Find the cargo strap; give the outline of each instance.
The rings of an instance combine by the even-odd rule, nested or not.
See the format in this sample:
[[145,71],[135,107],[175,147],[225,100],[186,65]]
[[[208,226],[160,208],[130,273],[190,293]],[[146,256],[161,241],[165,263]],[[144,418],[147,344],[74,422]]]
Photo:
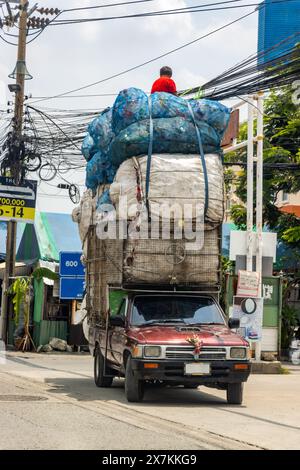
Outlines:
[[196,122],[193,110],[189,101],[187,101],[187,105],[196,131],[198,141],[199,149],[203,171],[204,180],[205,188],[205,197],[204,212],[204,216],[205,218],[207,213],[208,207],[209,198],[208,177],[206,163],[203,147],[200,130]]
[[150,180],[151,166],[151,162],[153,150],[153,128],[152,107],[152,101],[151,94],[148,98],[149,112],[149,137],[148,156],[147,160],[146,177],[146,185],[145,192],[146,206],[149,216],[149,202],[148,195],[149,197]]

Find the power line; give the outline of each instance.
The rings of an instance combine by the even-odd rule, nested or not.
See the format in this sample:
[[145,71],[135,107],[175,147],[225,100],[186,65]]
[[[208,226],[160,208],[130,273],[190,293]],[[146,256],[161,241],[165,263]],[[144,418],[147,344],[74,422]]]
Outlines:
[[116,3],[108,4],[92,6],[80,7],[62,10],[65,12],[71,12],[76,11],[89,10],[103,8],[119,6],[122,6],[136,4],[138,4],[147,3],[152,2],[157,0],[137,0],[133,1],[134,0],[130,1]]
[[[105,17],[92,18],[64,19],[52,22],[52,26],[64,25],[73,24],[79,24],[89,22],[107,21],[123,19],[141,18],[159,16],[166,16],[178,14],[204,12],[219,11],[231,9],[242,8],[246,8],[250,6],[257,6],[261,8],[265,6],[260,3],[250,3],[241,5],[206,8],[209,6],[223,5],[225,4],[239,2],[243,0],[228,0],[226,1],[219,2],[208,4],[204,4],[175,9],[161,10],[150,12],[145,12],[126,15],[120,15]],[[270,0],[269,4],[280,3],[285,3],[294,1],[298,0]]]
[[200,41],[201,40],[211,36],[212,35],[254,14],[257,10],[254,10],[230,22],[225,24],[218,28],[180,46],[169,51],[130,68],[110,76],[105,78],[81,87],[65,92],[46,98],[35,101],[33,102],[36,103],[51,99],[53,99],[74,93],[108,81],[121,76],[145,66],[156,61],[185,48]]

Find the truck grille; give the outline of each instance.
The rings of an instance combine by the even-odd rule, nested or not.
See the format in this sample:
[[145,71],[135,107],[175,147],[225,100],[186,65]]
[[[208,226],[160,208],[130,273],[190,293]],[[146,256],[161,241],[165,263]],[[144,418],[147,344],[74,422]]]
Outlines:
[[[178,359],[189,360],[194,359],[194,346],[186,346],[181,347],[166,347],[166,359]],[[199,359],[208,360],[226,360],[226,348],[218,347],[202,347],[199,355]]]

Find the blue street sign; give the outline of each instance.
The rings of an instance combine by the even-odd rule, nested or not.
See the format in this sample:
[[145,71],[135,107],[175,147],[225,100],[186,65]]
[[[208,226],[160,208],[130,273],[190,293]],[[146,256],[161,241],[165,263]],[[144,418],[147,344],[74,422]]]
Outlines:
[[73,300],[78,299],[82,299],[85,286],[85,279],[83,278],[76,278],[66,277],[64,278],[60,278],[60,298],[63,299]]
[[59,272],[60,276],[69,276],[76,277],[85,275],[85,269],[80,259],[83,252],[60,252]]

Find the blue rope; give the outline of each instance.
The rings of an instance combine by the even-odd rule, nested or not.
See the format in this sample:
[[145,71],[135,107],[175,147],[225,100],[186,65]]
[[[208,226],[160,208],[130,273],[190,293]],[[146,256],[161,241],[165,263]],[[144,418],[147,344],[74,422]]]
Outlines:
[[148,99],[149,109],[149,137],[148,156],[147,160],[146,177],[146,192],[145,190],[146,206],[149,214],[149,203],[148,199],[149,193],[150,184],[151,162],[153,150],[153,129],[152,108],[152,101],[151,94]]
[[207,213],[208,207],[209,198],[208,177],[206,163],[203,147],[202,142],[200,130],[196,122],[193,110],[189,101],[187,101],[187,105],[191,115],[195,128],[197,136],[199,146],[199,150],[202,164],[204,178],[205,188],[205,197],[204,212],[204,216],[205,218]]

